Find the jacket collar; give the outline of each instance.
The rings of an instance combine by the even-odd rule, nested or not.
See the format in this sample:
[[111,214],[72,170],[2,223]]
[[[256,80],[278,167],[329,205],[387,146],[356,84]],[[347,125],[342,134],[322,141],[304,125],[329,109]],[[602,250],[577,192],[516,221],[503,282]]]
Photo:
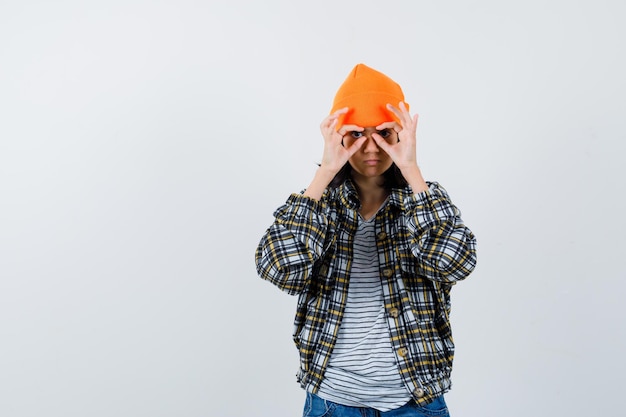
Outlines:
[[[360,202],[356,188],[352,180],[350,179],[346,179],[343,184],[338,187],[339,196],[343,204],[348,208],[358,210],[360,207]],[[405,211],[405,200],[413,194],[409,185],[403,188],[392,188],[388,198],[389,200],[388,204],[393,207],[401,211]]]
[[360,208],[360,202],[357,191],[352,180],[347,178],[339,187],[339,195],[342,202],[347,208],[356,210]]

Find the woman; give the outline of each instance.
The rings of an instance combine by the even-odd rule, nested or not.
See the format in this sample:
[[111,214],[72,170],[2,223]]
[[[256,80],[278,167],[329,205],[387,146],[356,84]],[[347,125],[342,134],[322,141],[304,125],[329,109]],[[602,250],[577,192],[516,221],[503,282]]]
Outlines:
[[305,193],[291,195],[285,204],[276,210],[274,221],[261,240],[256,253],[258,274],[288,293],[299,296],[293,337],[300,353],[299,383],[308,392],[303,416],[448,416],[443,394],[450,389],[450,375],[454,350],[449,321],[451,286],[469,275],[476,265],[476,242],[473,234],[462,222],[459,211],[452,203],[444,189],[436,183],[425,181],[417,164],[416,151],[417,114],[411,117],[400,86],[383,74],[360,63],[352,71],[337,93],[331,113],[321,124],[324,146],[322,161]]

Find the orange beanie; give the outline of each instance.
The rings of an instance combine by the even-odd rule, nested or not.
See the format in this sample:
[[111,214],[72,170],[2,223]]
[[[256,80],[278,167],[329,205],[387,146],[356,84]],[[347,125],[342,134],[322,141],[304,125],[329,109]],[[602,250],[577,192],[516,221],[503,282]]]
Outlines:
[[[363,127],[373,127],[385,122],[392,121],[400,122],[395,115],[386,108],[387,103],[397,106],[400,101],[404,101],[404,95],[399,85],[387,76],[363,64],[358,64],[353,69],[339,89],[334,99],[331,114],[344,107],[349,107],[349,112],[338,119],[337,128],[345,124],[353,124]],[[409,104],[405,103],[407,110]]]

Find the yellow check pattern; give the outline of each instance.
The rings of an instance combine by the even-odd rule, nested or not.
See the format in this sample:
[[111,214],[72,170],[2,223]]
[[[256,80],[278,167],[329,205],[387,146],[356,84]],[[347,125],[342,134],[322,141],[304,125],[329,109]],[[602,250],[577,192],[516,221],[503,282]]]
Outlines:
[[[415,195],[409,187],[391,190],[388,203],[376,216],[375,223],[381,282],[392,344],[396,353],[400,375],[418,403],[425,403],[449,390],[454,348],[449,319],[451,286],[468,276],[476,266],[476,241],[474,235],[463,223],[460,212],[452,203],[445,189],[433,181],[428,191]],[[299,383],[308,391],[317,392],[336,340],[345,305],[350,277],[353,238],[357,227],[359,202],[357,193],[351,181],[347,180],[341,187],[327,190],[319,202],[299,194],[293,194],[274,213],[275,220],[263,236],[256,251],[256,264],[259,275],[287,293],[299,296],[294,325],[294,341],[300,353]]]

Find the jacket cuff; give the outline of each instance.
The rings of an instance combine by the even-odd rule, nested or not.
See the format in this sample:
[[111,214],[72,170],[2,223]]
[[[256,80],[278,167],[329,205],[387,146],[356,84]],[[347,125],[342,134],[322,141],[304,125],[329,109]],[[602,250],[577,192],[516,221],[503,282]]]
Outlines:
[[322,213],[322,204],[316,200],[298,193],[293,193],[288,198],[285,204],[277,209],[274,214],[277,219],[286,220],[296,217],[303,216],[309,217],[312,215],[318,215]]
[[435,182],[429,184],[429,189],[423,192],[412,194],[406,197],[404,203],[404,207],[410,219],[409,224],[413,229],[419,232],[429,229],[455,217],[460,216],[458,210],[452,203],[446,191]]

